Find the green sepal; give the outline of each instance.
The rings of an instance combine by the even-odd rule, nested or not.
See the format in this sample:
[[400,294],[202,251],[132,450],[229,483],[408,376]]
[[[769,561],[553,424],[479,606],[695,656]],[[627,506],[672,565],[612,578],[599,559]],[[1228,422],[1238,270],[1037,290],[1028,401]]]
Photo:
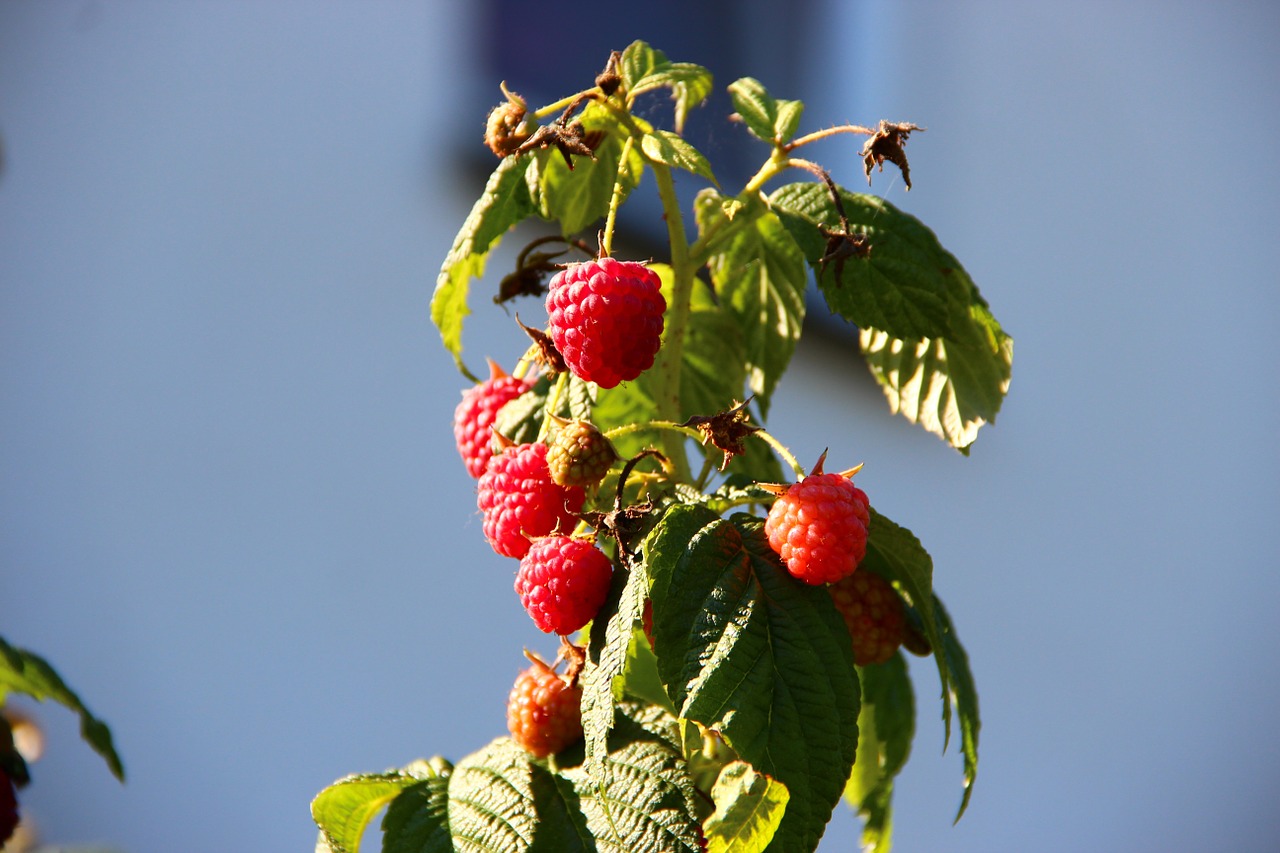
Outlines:
[[509,230],[536,210],[526,180],[526,171],[532,159],[529,155],[506,157],[492,173],[480,198],[476,201],[458,233],[440,271],[431,303],[431,317],[441,335],[444,346],[453,356],[460,369],[467,372],[461,358],[463,320],[470,312],[468,297],[470,280],[483,275],[487,257]]
[[0,636],[0,706],[11,691],[24,694],[38,701],[53,700],[79,715],[81,736],[106,762],[113,775],[123,783],[125,777],[123,763],[115,748],[111,732],[107,724],[92,714],[77,695],[44,658],[30,651],[10,645],[4,638]]

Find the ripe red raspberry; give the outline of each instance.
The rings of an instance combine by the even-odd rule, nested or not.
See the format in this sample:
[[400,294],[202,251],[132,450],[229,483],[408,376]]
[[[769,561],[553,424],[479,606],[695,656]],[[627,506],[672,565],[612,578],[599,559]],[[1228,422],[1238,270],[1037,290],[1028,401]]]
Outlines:
[[541,631],[563,635],[577,631],[593,619],[607,596],[612,573],[612,564],[608,557],[591,542],[566,536],[548,536],[534,541],[522,560],[515,581],[515,589],[522,603]]
[[491,428],[498,413],[506,403],[518,397],[532,386],[532,382],[507,375],[494,361],[489,360],[490,378],[462,392],[462,400],[455,409],[453,427],[456,445],[470,475],[474,478],[480,477],[493,453]]
[[547,446],[539,443],[510,446],[492,459],[477,485],[478,505],[483,514],[483,531],[487,540],[499,555],[521,558],[529,551],[531,539],[560,531],[571,531],[577,522],[576,515],[581,509],[586,497],[582,489],[559,486],[552,481],[546,462]]
[[905,612],[903,603],[890,583],[868,569],[855,573],[831,585],[830,590],[834,603],[844,619],[851,635],[856,665],[865,666],[887,661],[904,641]]
[[583,734],[580,708],[582,691],[576,680],[558,675],[542,661],[531,655],[532,665],[517,677],[508,699],[507,720],[508,728],[514,741],[536,757],[544,757],[561,751],[581,738]]
[[666,306],[657,274],[642,263],[619,261],[607,257],[594,261],[570,265],[551,279],[546,300],[550,336],[573,374],[602,388],[613,388],[623,381],[632,380],[651,367],[659,348]]
[[548,465],[553,481],[561,485],[587,487],[596,485],[601,481],[618,456],[611,442],[591,423],[580,420],[570,421],[560,421],[560,426],[551,435],[547,457]]
[[773,504],[766,520],[765,531],[770,547],[781,556],[790,573],[803,582],[814,585],[835,582],[853,573],[865,554],[870,519],[868,498],[845,474],[822,474],[820,461],[812,473],[787,489]]
[[19,821],[18,806],[15,787],[11,778],[4,770],[0,770],[0,846],[10,839],[16,829]]

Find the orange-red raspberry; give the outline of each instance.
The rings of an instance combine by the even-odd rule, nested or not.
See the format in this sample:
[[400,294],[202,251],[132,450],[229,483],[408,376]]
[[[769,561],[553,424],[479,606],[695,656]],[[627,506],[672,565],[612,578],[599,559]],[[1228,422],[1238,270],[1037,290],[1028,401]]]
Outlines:
[[780,555],[790,573],[803,582],[814,585],[835,582],[853,573],[865,554],[870,518],[867,496],[842,474],[814,473],[788,488],[773,504],[766,520],[765,533],[771,548]]
[[831,595],[850,632],[856,665],[864,666],[886,662],[903,643],[905,626],[905,612],[902,600],[889,582],[871,571],[865,570],[853,574],[830,586]]
[[455,409],[453,427],[456,446],[469,474],[478,479],[483,473],[492,455],[492,426],[498,413],[506,403],[520,396],[533,385],[530,381],[507,375],[496,363],[490,360],[490,378],[462,392],[462,399]]
[[515,589],[523,605],[539,629],[545,632],[564,635],[577,631],[593,619],[607,596],[612,574],[612,564],[608,557],[591,542],[566,536],[549,536],[535,540],[521,561],[515,582]]
[[632,380],[651,367],[659,348],[666,306],[657,274],[640,262],[619,261],[607,257],[594,261],[570,265],[551,279],[546,300],[550,336],[572,373],[603,388],[613,388],[623,381]]
[[538,443],[511,446],[492,459],[477,485],[477,504],[483,515],[483,531],[486,539],[499,555],[521,558],[529,551],[531,539],[562,531],[571,531],[577,522],[577,514],[583,506],[585,494],[581,488],[562,487],[553,482],[546,463],[547,445]]
[[580,708],[582,691],[580,687],[556,673],[542,661],[534,659],[532,665],[518,676],[508,699],[507,712],[508,728],[514,741],[537,758],[560,752],[580,739],[583,734]]

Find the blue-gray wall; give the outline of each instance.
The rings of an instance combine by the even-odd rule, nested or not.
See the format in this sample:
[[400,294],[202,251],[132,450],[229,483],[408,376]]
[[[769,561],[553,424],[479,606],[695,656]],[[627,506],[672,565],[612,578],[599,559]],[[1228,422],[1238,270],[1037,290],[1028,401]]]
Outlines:
[[[114,729],[131,778],[122,788],[77,738],[71,714],[39,707],[51,743],[23,800],[53,843],[105,842],[133,853],[308,850],[314,838],[306,803],[329,780],[439,752],[458,757],[503,731],[503,702],[525,646],[550,651],[509,592],[513,567],[486,547],[447,425],[461,385],[426,316],[435,271],[477,185],[471,146],[497,85],[482,62],[486,25],[467,3],[8,2],[0,15],[0,635],[45,654]],[[889,414],[863,377],[843,377],[838,343],[807,346],[776,403],[771,429],[807,459],[829,446],[839,463],[867,462],[859,481],[881,509],[916,530],[936,558],[937,582],[972,656],[985,712],[980,777],[970,813],[953,829],[961,762],[942,750],[932,672],[917,666],[921,735],[898,788],[900,850],[1010,851],[1266,849],[1280,839],[1280,760],[1276,543],[1280,359],[1277,237],[1280,15],[1265,3],[826,3],[810,14],[814,49],[798,74],[809,127],[886,118],[928,126],[908,144],[916,187],[908,196],[887,171],[872,188],[925,220],[971,272],[1017,343],[1012,396],[967,460]],[[510,362],[521,347],[502,311],[482,310],[468,330],[468,356]],[[851,187],[861,182],[853,141],[815,151]],[[856,821],[838,814],[823,850],[854,849]],[[609,48],[579,28],[569,43],[603,58]]]

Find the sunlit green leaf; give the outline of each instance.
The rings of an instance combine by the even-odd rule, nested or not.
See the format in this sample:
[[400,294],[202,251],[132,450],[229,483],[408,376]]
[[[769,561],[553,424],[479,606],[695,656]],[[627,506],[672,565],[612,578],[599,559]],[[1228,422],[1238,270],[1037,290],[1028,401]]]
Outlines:
[[483,275],[487,257],[508,230],[534,212],[534,204],[529,192],[525,173],[530,161],[530,156],[504,158],[491,175],[483,193],[473,206],[457,235],[440,271],[431,304],[431,315],[446,348],[461,367],[462,331],[464,318],[469,314],[468,297],[470,279]]
[[728,91],[737,114],[753,135],[764,141],[782,145],[790,141],[798,126],[803,109],[803,102],[791,100],[778,100],[771,96],[760,81],[745,76],[729,84]]
[[959,820],[967,808],[976,778],[978,758],[978,741],[981,724],[979,715],[977,690],[970,668],[967,654],[960,643],[949,615],[939,599],[935,597],[933,608],[942,638],[941,651],[935,645],[935,656],[945,657],[950,672],[953,697],[960,725],[962,751],[964,758],[964,794],[955,819]]
[[675,105],[674,124],[676,133],[681,133],[690,112],[705,101],[713,86],[713,76],[705,67],[688,62],[670,62],[662,52],[641,41],[636,41],[627,47],[622,56],[620,71],[629,102],[640,94],[662,88],[670,88]]
[[741,514],[725,520],[708,508],[674,506],[645,542],[644,551],[652,581],[655,640],[659,672],[682,715],[719,731],[739,756],[761,772],[780,779],[792,797],[774,840],[780,850],[812,850],[847,782],[857,743],[858,688],[847,630],[825,589],[805,585],[790,577],[764,539],[762,520]]
[[715,812],[704,824],[708,853],[762,853],[770,843],[785,813],[790,795],[783,783],[755,771],[747,762],[734,761],[724,768],[713,786],[712,797],[716,807]]
[[[789,363],[802,332],[807,281],[804,259],[794,240],[775,215],[758,204],[736,213],[730,238],[718,244],[718,250],[708,259],[712,280],[723,305],[734,318],[745,339],[749,385],[757,400],[762,415],[767,417],[772,394]],[[704,234],[719,228],[730,229],[721,219],[727,218],[717,192],[707,190],[700,194],[696,206],[699,231]]]
[[[638,185],[643,171],[643,159],[637,151],[630,149],[623,161],[626,132],[619,129],[616,117],[601,105],[592,102],[583,110],[580,119],[586,131],[598,131],[606,134],[594,153],[594,159],[579,155],[572,155],[573,169],[569,168],[559,150],[548,149],[538,152],[538,177],[535,195],[540,215],[547,219],[558,221],[565,237],[576,234],[606,216],[617,182],[621,179],[623,198]],[[634,119],[642,128],[647,127],[642,120]],[[619,171],[620,161],[625,166]]]
[[654,162],[682,169],[704,178],[713,183],[717,183],[706,157],[692,145],[676,134],[662,130],[657,130],[642,137],[641,146],[644,155]]
[[106,762],[111,771],[120,781],[124,781],[125,774],[122,762],[116,750],[109,727],[89,711],[78,696],[44,658],[30,651],[12,646],[0,636],[0,706],[9,692],[21,693],[39,701],[52,700],[79,714],[81,736]]
[[901,652],[887,662],[862,668],[860,672],[863,694],[863,705],[859,720],[858,757],[845,792],[846,798],[859,813],[863,821],[862,843],[864,850],[880,853],[889,853],[892,840],[892,798],[894,779],[907,761],[915,731],[915,704],[910,680]]
[[358,853],[365,830],[372,817],[401,793],[423,781],[417,777],[401,771],[378,774],[359,774],[346,777],[325,788],[311,802],[311,814],[329,848],[335,853]]

